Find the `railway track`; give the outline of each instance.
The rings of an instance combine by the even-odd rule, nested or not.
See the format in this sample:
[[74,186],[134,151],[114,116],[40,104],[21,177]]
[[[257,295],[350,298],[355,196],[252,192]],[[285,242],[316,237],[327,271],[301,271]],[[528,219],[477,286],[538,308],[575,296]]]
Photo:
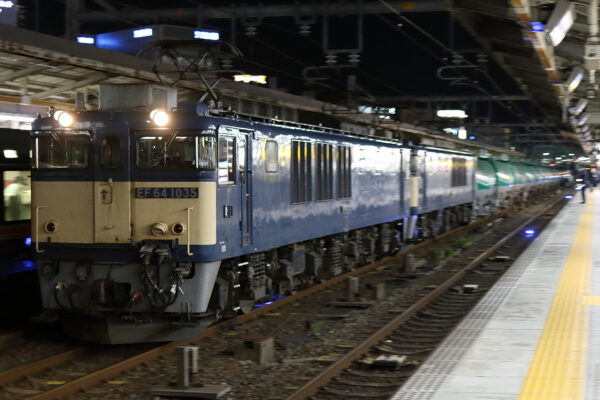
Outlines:
[[[418,367],[486,293],[510,265],[512,255],[517,256],[526,245],[522,233],[525,228],[538,224],[542,227],[543,223],[540,219],[555,215],[560,209],[561,198],[543,209],[496,242],[493,237],[488,240],[489,248],[465,266],[457,269],[455,274],[445,283],[424,296],[422,299],[374,333],[336,362],[290,396],[286,400],[299,400],[309,398],[313,400],[328,399],[388,399],[416,371]],[[500,262],[489,262],[490,258],[499,255]],[[459,266],[450,264],[450,268]]]
[[[139,365],[148,363],[162,356],[169,355],[179,346],[196,343],[216,335],[223,329],[221,325],[216,325],[207,329],[192,340],[173,342],[144,351],[139,351],[134,355],[95,369],[73,379],[67,379],[60,381],[49,390],[35,389],[40,393],[33,393],[27,398],[22,393],[19,397],[31,400],[43,400],[60,399],[77,394],[81,391],[107,381]],[[334,278],[246,314],[225,322],[227,324],[245,324],[262,316],[274,313],[277,309],[324,290],[343,281],[352,276],[360,276],[389,263],[399,256],[413,252],[436,241],[451,237],[464,230],[473,228],[496,219],[508,211],[504,211],[445,233],[432,240],[424,241],[393,257],[386,257],[375,262]],[[34,377],[46,373],[66,363],[98,354],[98,348],[82,347],[30,364],[0,373],[0,385],[5,389],[18,386],[19,381],[40,381]],[[412,350],[406,349],[406,353],[412,352],[414,357],[420,357],[430,347],[430,343],[423,340],[443,337],[442,333],[450,321],[455,322],[454,319],[443,318],[437,322],[437,312],[423,314],[411,324],[402,335],[406,336],[420,326],[422,328],[419,340],[412,342]],[[352,370],[349,377],[341,377],[338,382],[354,383],[373,379],[359,370]],[[361,345],[339,360],[335,365],[342,365],[350,360],[350,364],[355,361],[353,354],[363,354],[369,349]],[[405,370],[387,372],[381,385],[390,385],[392,380],[409,373],[410,367]],[[335,391],[344,390],[338,386],[329,386],[330,394],[336,397]],[[407,318],[409,310],[415,311],[416,304],[398,318]],[[432,324],[436,327],[425,332],[423,325]],[[439,293],[442,287],[440,286],[426,297]],[[316,393],[315,386],[306,393]],[[375,385],[371,391],[376,391],[379,387]],[[301,389],[298,395],[303,397]],[[406,339],[405,346],[410,342]]]

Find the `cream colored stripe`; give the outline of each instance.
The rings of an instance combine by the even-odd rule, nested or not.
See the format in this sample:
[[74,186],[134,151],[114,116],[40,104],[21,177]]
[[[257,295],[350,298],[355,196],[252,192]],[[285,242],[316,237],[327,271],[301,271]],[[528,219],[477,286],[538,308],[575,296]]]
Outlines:
[[591,261],[594,214],[595,210],[593,196],[592,192],[580,218],[578,228],[565,265],[541,336],[531,364],[520,393],[519,400],[564,399],[583,400],[585,384],[588,320],[587,304],[594,301],[588,296],[591,271]]

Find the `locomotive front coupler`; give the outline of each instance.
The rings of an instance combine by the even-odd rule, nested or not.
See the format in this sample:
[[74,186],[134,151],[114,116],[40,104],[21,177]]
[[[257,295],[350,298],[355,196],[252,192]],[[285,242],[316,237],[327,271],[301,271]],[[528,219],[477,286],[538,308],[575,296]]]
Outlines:
[[155,258],[154,262],[159,266],[162,262],[171,258],[174,251],[174,241],[145,240],[140,243],[139,254],[143,264],[148,265],[152,262],[153,257]]

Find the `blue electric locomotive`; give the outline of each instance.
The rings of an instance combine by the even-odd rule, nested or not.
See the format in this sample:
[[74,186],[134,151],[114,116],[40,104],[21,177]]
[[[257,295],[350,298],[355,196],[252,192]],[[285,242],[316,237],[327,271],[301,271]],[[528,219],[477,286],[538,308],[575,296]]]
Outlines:
[[469,153],[432,148],[412,147],[389,139],[350,135],[317,127],[214,113],[201,103],[174,103],[171,91],[157,96],[158,87],[102,85],[99,111],[54,112],[33,122],[32,233],[37,253],[43,308],[60,312],[66,332],[86,340],[108,343],[159,341],[188,338],[225,314],[246,311],[255,304],[311,282],[333,276],[396,249],[403,243],[470,220],[475,199],[475,158]]

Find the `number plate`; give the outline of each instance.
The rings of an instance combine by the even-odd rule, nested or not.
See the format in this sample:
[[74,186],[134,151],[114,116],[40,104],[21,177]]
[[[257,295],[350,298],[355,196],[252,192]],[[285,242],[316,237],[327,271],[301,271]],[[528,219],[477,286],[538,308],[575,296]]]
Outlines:
[[198,188],[172,187],[160,187],[156,188],[135,188],[135,198],[198,198]]

